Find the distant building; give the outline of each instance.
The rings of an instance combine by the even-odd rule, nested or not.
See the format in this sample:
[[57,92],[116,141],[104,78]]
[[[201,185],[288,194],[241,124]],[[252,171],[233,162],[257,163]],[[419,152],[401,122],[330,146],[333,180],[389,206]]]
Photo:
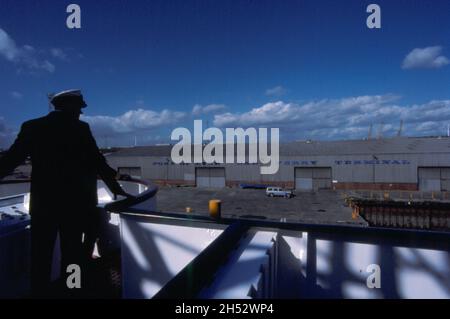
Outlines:
[[200,187],[214,187],[237,186],[242,183],[266,184],[292,188],[299,190],[348,189],[450,191],[450,138],[416,138],[398,137],[389,139],[334,141],[309,141],[280,144],[280,169],[275,175],[260,175],[260,164],[173,164],[170,157],[172,147],[168,145],[127,148],[108,155],[108,162],[122,173],[151,180],[159,184],[188,185]]

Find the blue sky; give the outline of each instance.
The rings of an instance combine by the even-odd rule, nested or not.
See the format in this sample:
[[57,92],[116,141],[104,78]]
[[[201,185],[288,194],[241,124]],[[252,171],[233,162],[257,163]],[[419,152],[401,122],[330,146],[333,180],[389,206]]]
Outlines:
[[[395,135],[400,120],[404,120],[404,133],[408,135],[433,135],[446,134],[450,118],[450,1],[362,1],[358,0],[336,1],[299,0],[275,1],[257,0],[215,1],[134,1],[98,0],[94,1],[0,0],[0,147],[9,145],[22,121],[47,114],[46,93],[71,88],[81,88],[89,105],[83,119],[90,123],[100,145],[130,145],[136,135],[139,145],[168,142],[172,128],[180,126],[191,127],[194,119],[204,119],[210,125],[224,127],[251,126],[280,127],[283,140],[365,138],[372,123],[374,132],[382,128],[385,136]],[[71,30],[66,27],[66,6],[75,2],[81,6],[82,30]],[[376,2],[381,8],[381,29],[368,29],[366,25],[366,6]]]

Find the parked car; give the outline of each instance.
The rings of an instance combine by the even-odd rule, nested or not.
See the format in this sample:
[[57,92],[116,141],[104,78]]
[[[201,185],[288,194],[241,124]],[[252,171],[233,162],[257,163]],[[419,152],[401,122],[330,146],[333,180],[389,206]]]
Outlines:
[[292,191],[288,190],[284,190],[280,187],[267,187],[266,190],[266,195],[270,197],[284,197],[289,198],[293,197],[293,195]]

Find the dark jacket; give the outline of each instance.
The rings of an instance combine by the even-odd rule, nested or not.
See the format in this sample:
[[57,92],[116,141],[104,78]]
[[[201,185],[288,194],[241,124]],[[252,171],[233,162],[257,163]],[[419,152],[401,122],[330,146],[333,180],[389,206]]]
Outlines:
[[29,156],[32,163],[31,188],[31,197],[30,208],[32,213],[38,213],[48,211],[60,210],[64,207],[80,209],[91,208],[97,204],[97,174],[101,177],[113,193],[119,193],[121,189],[115,178],[117,172],[107,164],[105,158],[100,152],[92,135],[88,124],[77,119],[72,118],[63,112],[59,111],[54,111],[43,117],[23,123],[20,131],[14,143],[0,160],[0,179],[10,173]]

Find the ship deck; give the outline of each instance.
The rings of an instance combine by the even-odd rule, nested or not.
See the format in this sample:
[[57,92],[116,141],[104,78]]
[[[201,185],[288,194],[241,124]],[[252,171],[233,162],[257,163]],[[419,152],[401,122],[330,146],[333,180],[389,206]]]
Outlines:
[[[214,218],[204,213],[162,212],[156,205],[158,188],[146,181],[128,180],[121,183],[128,191],[135,194],[136,198],[113,200],[103,185],[99,184],[100,207],[104,210],[104,221],[98,246],[101,257],[92,261],[85,274],[86,286],[75,298],[115,299],[184,298],[218,299],[286,298],[293,299],[328,298],[450,298],[450,232],[413,229],[400,229],[353,224],[308,223],[280,218],[260,218],[260,208],[251,214],[227,214]],[[0,295],[7,298],[27,298],[29,294],[27,286],[29,237],[28,217],[15,211],[27,210],[26,194],[19,194],[3,200],[2,208],[9,217],[3,218],[0,236],[0,261],[2,265],[0,275],[3,284]],[[51,298],[66,298],[59,288],[61,281],[55,280]]]

